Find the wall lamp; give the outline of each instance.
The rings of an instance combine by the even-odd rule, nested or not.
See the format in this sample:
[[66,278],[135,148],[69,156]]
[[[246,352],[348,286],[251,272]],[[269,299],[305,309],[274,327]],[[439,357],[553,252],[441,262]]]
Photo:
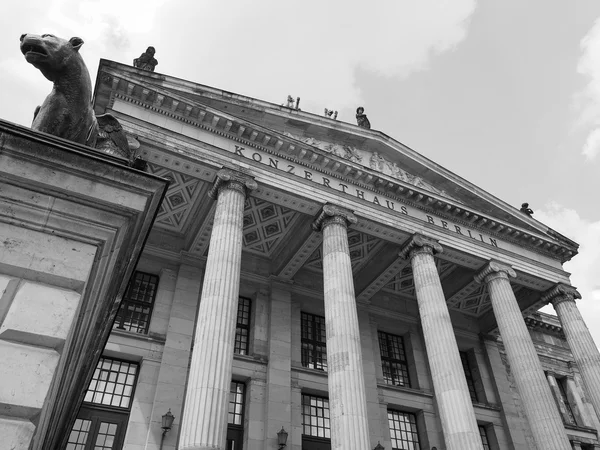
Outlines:
[[282,426],[282,428],[277,434],[277,439],[279,447],[280,450],[286,447],[287,442],[288,434]]
[[170,408],[167,413],[162,416],[162,427],[163,431],[161,439],[160,449],[162,450],[165,437],[166,433],[171,430],[173,422],[175,417],[172,414]]

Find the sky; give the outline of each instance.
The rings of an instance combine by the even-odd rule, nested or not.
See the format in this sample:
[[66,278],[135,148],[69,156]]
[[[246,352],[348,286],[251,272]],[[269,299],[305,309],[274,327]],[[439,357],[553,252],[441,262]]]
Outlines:
[[283,103],[288,95],[301,98],[301,109],[319,114],[326,108],[339,111],[338,120],[354,123],[354,110],[363,105],[373,128],[383,132],[514,206],[528,201],[537,219],[581,244],[580,253],[563,267],[572,274],[571,280],[584,297],[578,304],[598,344],[600,340],[600,206],[596,196],[600,191],[600,4],[597,0],[560,1],[396,0],[302,0],[205,1],[201,0],[101,0],[5,0],[0,19],[0,118],[29,127],[34,110],[51,90],[50,82],[25,61],[18,48],[21,33],[50,33],[66,38],[77,36],[86,41],[81,50],[94,81],[100,57],[129,64],[150,45],[154,46],[159,64],[155,71],[272,102]]

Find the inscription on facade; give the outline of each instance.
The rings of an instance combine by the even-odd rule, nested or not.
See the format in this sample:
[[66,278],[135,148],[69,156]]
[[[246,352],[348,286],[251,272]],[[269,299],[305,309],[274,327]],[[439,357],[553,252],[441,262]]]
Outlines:
[[464,226],[448,221],[427,213],[411,206],[364,189],[338,179],[329,177],[317,171],[311,170],[261,151],[246,148],[242,146],[230,144],[228,150],[243,158],[249,159],[276,169],[318,184],[325,188],[334,190],[353,196],[362,201],[368,202],[379,207],[395,211],[401,214],[416,218],[428,223],[467,237],[474,239],[498,248],[498,243],[496,239]]

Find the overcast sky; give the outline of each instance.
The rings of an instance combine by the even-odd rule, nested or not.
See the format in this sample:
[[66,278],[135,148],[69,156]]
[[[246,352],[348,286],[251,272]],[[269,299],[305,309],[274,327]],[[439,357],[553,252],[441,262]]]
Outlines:
[[0,118],[29,126],[34,108],[44,100],[52,85],[35,69],[26,63],[18,48],[21,33],[51,33],[67,38],[77,35],[86,41],[81,50],[94,81],[100,57],[130,64],[149,45],[156,46],[159,72],[281,104],[288,94],[301,97],[301,109],[320,114],[325,107],[339,111],[338,119],[354,123],[354,109],[362,104],[373,126],[514,206],[528,200],[536,218],[581,244],[580,254],[564,266],[585,298],[578,303],[596,339],[600,343],[600,62],[600,3],[596,0],[559,1],[533,0],[478,1],[474,0],[327,0],[284,1],[280,0],[224,1],[176,0],[3,1],[0,23]]

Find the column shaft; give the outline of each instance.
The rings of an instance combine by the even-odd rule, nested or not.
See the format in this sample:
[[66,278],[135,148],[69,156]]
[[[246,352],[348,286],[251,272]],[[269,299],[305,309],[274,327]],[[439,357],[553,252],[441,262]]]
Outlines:
[[243,215],[245,196],[245,184],[254,183],[251,179],[242,182],[228,171],[220,171],[216,182],[218,196],[201,298],[183,415],[180,448],[187,450],[224,450],[226,441],[228,401],[232,370],[233,349],[239,290],[242,245]]
[[482,450],[482,444],[454,332],[433,254],[434,249],[438,252],[442,250],[436,241],[417,235],[405,247],[400,256],[410,254],[414,281],[421,322],[434,389],[435,398],[439,412],[447,450]]
[[323,261],[324,297],[327,341],[328,383],[330,412],[331,444],[332,450],[364,450],[370,448],[369,431],[367,416],[367,408],[359,328],[347,233],[347,221],[357,221],[350,212],[326,205],[323,210],[327,217],[322,221],[323,241]]
[[553,304],[558,316],[571,351],[578,367],[586,387],[587,392],[596,412],[596,414],[600,419],[600,353],[576,305],[574,297],[570,296],[569,298],[555,298]]
[[477,282],[485,279],[489,292],[494,313],[506,351],[512,374],[523,403],[523,408],[527,417],[534,438],[539,449],[550,450],[562,450],[570,448],[570,444],[566,434],[560,414],[543,371],[537,354],[510,283],[508,276],[516,276],[515,272],[508,266],[492,262],[476,277]]

